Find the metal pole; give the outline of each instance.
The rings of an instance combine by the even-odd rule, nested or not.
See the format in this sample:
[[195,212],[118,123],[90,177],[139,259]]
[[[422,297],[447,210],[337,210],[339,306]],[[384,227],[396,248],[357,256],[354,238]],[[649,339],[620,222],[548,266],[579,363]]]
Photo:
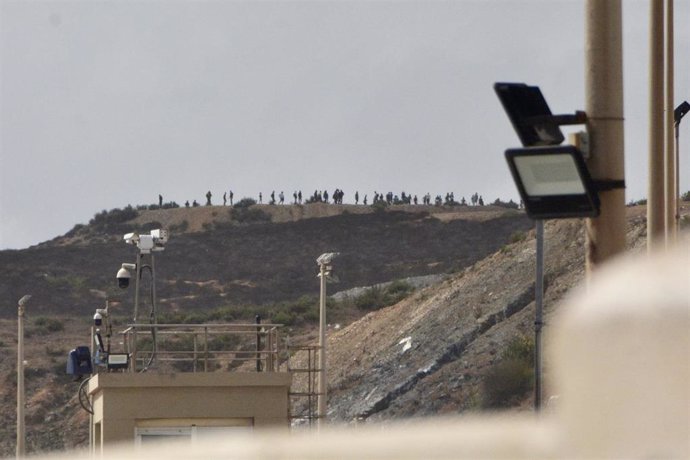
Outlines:
[[326,370],[326,308],[326,304],[325,300],[326,296],[326,264],[320,264],[320,313],[319,336],[319,368],[318,391],[317,405],[318,415],[318,425],[319,429],[324,424],[327,410],[327,393]]
[[680,154],[679,143],[679,121],[674,123],[675,139],[675,183],[674,204],[675,218],[674,227],[676,234],[680,231],[680,182],[679,173],[680,167],[679,158]]
[[261,316],[257,314],[255,317],[255,323],[257,324],[256,331],[256,371],[260,373],[262,369],[261,362],[261,333],[260,328],[261,320]]
[[664,9],[663,0],[650,0],[650,33],[649,48],[650,52],[649,75],[649,115],[650,121],[648,161],[649,173],[647,212],[647,244],[649,252],[664,244],[665,227],[664,178],[664,119],[663,115],[664,99],[664,36],[663,31]]
[[134,308],[134,312],[133,323],[136,324],[138,315],[139,295],[139,291],[141,272],[141,264],[143,259],[143,255],[139,252],[137,255],[137,259],[135,273],[136,273],[135,278],[135,293]]
[[535,383],[534,406],[535,412],[540,412],[542,399],[542,380],[541,343],[541,334],[543,323],[543,294],[544,290],[543,286],[544,274],[544,224],[543,220],[536,220],[536,271],[535,294],[535,320],[534,324],[535,336],[535,350],[534,355],[535,361],[534,365],[535,379]]
[[17,359],[17,422],[16,445],[16,457],[21,458],[25,456],[25,396],[24,373],[24,328],[25,306],[28,301],[31,297],[30,295],[25,295],[18,301],[18,336]]
[[[586,36],[585,40],[586,62],[585,74],[586,84],[586,110],[588,117],[588,131],[590,135],[591,155],[587,162],[592,177],[596,180],[623,180],[625,176],[624,165],[623,79],[622,66],[622,16],[620,0],[586,0]],[[623,189],[600,191],[601,213],[597,218],[587,219],[586,268],[588,279],[592,270],[612,257],[625,250],[625,194]]]
[[677,195],[675,188],[675,168],[676,168],[674,152],[674,135],[673,131],[674,121],[674,13],[674,0],[666,0],[666,63],[665,102],[666,118],[665,122],[666,142],[665,150],[666,154],[665,201],[665,210],[666,246],[676,240],[675,213],[675,198]]

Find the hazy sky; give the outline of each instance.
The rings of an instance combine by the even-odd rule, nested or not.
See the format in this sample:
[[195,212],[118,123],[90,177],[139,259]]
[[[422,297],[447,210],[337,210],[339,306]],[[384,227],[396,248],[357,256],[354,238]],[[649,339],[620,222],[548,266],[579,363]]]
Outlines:
[[[539,85],[555,114],[584,109],[584,1],[525,0],[427,1],[55,1],[1,1],[0,162],[0,249],[26,247],[58,236],[102,210],[157,202],[159,192],[166,201],[203,201],[208,189],[218,204],[224,191],[233,189],[236,199],[263,193],[344,189],[346,202],[352,201],[355,190],[372,196],[374,191],[443,194],[453,190],[457,199],[478,192],[488,201],[518,197],[503,158],[503,150],[520,144],[493,91],[494,81],[515,81]],[[648,0],[624,0],[625,124],[627,201],[646,196],[648,141]],[[690,99],[688,28],[676,26],[676,101]],[[688,161],[690,131],[681,128],[681,190],[690,188]],[[690,16],[690,2],[676,2],[676,24],[685,24]]]

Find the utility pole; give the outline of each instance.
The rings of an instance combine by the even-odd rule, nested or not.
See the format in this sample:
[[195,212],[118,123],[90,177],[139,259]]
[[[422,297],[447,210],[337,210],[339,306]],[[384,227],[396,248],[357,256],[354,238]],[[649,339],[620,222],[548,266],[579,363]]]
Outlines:
[[[622,55],[622,23],[621,0],[587,0],[585,6],[586,12],[585,65],[587,127],[590,136],[591,154],[587,162],[588,168],[594,180],[625,180],[624,163],[623,80]],[[625,250],[625,197],[624,188],[600,191],[601,211],[600,217],[587,219],[586,264],[587,277],[591,276],[592,270],[610,258]]]
[[650,30],[649,49],[650,53],[649,70],[649,117],[650,121],[648,162],[649,174],[647,210],[647,243],[648,251],[652,251],[664,244],[665,228],[665,208],[664,185],[665,180],[664,167],[664,119],[663,115],[664,99],[664,53],[663,0],[650,0]]
[[678,166],[675,161],[674,136],[674,15],[674,0],[666,0],[666,12],[665,16],[666,30],[665,53],[666,61],[665,100],[665,142],[666,161],[665,194],[665,214],[666,242],[667,246],[676,241],[677,235],[675,221],[677,191],[675,185],[676,170]]
[[25,295],[18,301],[18,337],[17,360],[17,422],[16,445],[16,458],[19,459],[25,457],[25,402],[24,369],[24,328],[25,306],[32,295]]

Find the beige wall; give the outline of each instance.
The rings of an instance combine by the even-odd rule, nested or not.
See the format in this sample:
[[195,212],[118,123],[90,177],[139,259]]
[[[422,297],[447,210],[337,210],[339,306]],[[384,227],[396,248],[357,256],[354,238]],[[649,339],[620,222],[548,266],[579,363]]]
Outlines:
[[[93,399],[94,414],[92,427],[100,428],[100,434],[94,433],[94,439],[106,444],[117,442],[134,442],[135,426],[151,426],[157,420],[179,421],[185,418],[189,425],[208,426],[217,426],[219,420],[231,421],[234,426],[241,420],[251,419],[254,428],[277,427],[289,427],[288,410],[288,393],[291,381],[290,373],[186,373],[176,374],[132,373],[105,373],[94,376],[89,383],[89,392]],[[98,451],[101,446],[94,446]]]

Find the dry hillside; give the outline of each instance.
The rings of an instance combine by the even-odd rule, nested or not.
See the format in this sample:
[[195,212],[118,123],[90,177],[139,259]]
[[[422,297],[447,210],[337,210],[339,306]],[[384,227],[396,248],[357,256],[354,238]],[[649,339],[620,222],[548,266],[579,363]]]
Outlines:
[[[370,313],[344,329],[330,332],[328,361],[330,396],[329,416],[341,422],[357,422],[464,412],[486,408],[487,402],[483,389],[492,367],[500,361],[503,352],[516,337],[532,338],[534,315],[535,244],[531,231],[526,239],[507,246],[459,273],[452,275],[440,284],[420,291],[394,306]],[[584,236],[582,220],[549,221],[545,227],[545,331],[555,311],[559,300],[584,278]],[[638,250],[645,243],[646,227],[642,208],[629,209],[627,237],[631,250]],[[531,392],[527,391],[512,404],[529,407],[531,400]],[[545,370],[548,377],[548,363]]]
[[[164,254],[161,294],[167,309],[178,292],[170,289],[176,277],[210,286],[208,292],[194,286],[197,303],[223,292],[232,297],[231,280],[240,279],[232,272],[224,272],[228,258],[251,248],[264,257],[284,258],[297,266],[309,266],[302,275],[294,267],[286,285],[300,286],[300,275],[314,292],[314,252],[332,248],[333,241],[349,241],[351,251],[366,252],[369,258],[347,257],[338,260],[338,269],[347,282],[337,286],[343,290],[412,275],[444,274],[441,282],[417,290],[399,303],[367,313],[356,320],[355,311],[338,327],[332,323],[329,335],[329,390],[331,419],[342,423],[375,421],[485,409],[487,377],[501,362],[513,338],[533,335],[534,295],[534,237],[531,223],[522,216],[488,208],[446,210],[439,216],[415,213],[351,213],[275,223],[241,224],[230,221],[222,224],[206,223],[199,232],[180,233]],[[68,315],[49,309],[30,311],[27,356],[27,432],[29,452],[63,449],[87,444],[87,418],[75,399],[77,384],[63,374],[66,353],[74,346],[88,343],[88,328],[93,311],[103,300],[88,285],[83,306],[65,312],[79,312]],[[67,256],[82,264],[89,257],[100,261],[86,268],[94,273],[104,272],[92,280],[112,283],[113,259],[119,263],[132,250],[121,242],[120,227],[114,234],[83,231],[25,251],[0,251],[3,265],[24,274],[39,269],[52,274]],[[584,239],[581,220],[551,221],[546,226],[546,330],[562,296],[582,280]],[[9,456],[14,452],[16,321],[9,315],[0,320],[0,375],[4,383],[0,389],[0,455]],[[628,208],[628,242],[633,251],[644,245],[646,227],[644,207]],[[291,327],[305,342],[314,341],[313,324]],[[530,407],[529,388],[508,402],[511,407]],[[336,235],[337,239],[306,243],[299,235],[315,238],[325,233]],[[243,275],[258,286],[266,280],[264,271]],[[82,294],[65,291],[63,298],[79,302]],[[363,265],[377,263],[376,275],[363,269]],[[203,215],[224,210],[200,209]],[[183,271],[185,266],[195,267],[195,272]],[[418,273],[409,268],[427,267]],[[365,239],[370,246],[357,246]],[[69,268],[59,276],[70,276]]]

